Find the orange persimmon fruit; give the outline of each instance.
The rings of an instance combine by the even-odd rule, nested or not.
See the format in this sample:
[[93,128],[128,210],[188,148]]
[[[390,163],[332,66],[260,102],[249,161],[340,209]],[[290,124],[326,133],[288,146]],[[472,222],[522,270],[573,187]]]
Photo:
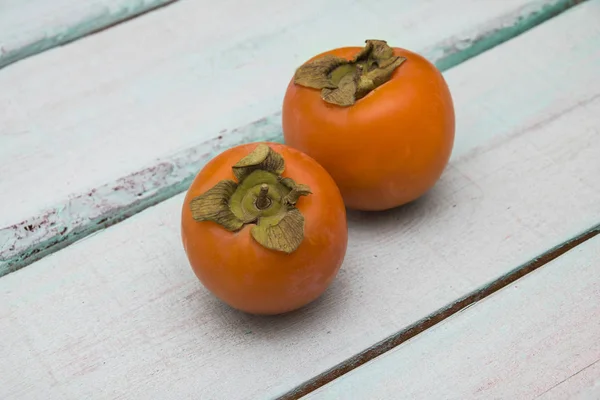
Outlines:
[[318,298],[332,282],[341,267],[347,248],[348,232],[345,207],[340,192],[331,176],[312,158],[283,144],[269,143],[251,143],[233,147],[216,156],[197,174],[188,191],[183,204],[181,229],[183,245],[193,271],[204,286],[218,298],[235,309],[254,314],[280,314],[300,308]]
[[449,89],[442,75],[436,67],[422,56],[404,49],[390,47],[382,40],[367,40],[365,48],[355,47],[337,48],[313,57],[298,69],[288,86],[283,100],[282,119],[284,143],[312,157],[324,167],[336,181],[348,208],[373,211],[393,208],[415,200],[435,185],[449,160],[454,142],[455,120],[453,103]]

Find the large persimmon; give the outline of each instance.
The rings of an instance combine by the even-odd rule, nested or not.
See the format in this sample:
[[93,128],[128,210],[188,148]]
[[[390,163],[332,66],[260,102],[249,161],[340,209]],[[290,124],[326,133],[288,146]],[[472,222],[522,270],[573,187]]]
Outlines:
[[440,177],[450,157],[454,141],[455,119],[453,103],[449,89],[442,75],[436,67],[422,56],[404,49],[389,47],[385,41],[369,40],[364,48],[354,47],[337,48],[314,57],[299,68],[289,84],[283,101],[282,120],[285,143],[313,157],[329,172],[336,182],[348,207],[361,210],[385,210],[415,200],[429,190]]
[[345,207],[340,192],[332,178],[315,160],[299,151],[281,144],[269,143],[252,143],[230,148],[214,158],[198,173],[187,192],[182,209],[182,235],[183,245],[193,270],[203,285],[217,297],[234,308],[253,314],[278,314],[298,309],[319,297],[332,282],[342,264],[346,252],[348,236]]

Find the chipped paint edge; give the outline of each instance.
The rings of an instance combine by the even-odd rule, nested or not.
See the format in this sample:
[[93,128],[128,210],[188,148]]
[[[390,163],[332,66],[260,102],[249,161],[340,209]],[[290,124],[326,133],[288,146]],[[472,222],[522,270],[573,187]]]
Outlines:
[[0,69],[18,61],[35,55],[50,49],[72,42],[81,38],[129,20],[173,3],[178,0],[153,0],[146,2],[140,1],[133,5],[129,4],[124,4],[118,11],[112,11],[107,8],[101,12],[96,14],[90,15],[78,22],[74,22],[71,26],[67,26],[60,29],[53,30],[51,35],[31,40],[22,45],[12,49],[4,49],[0,54]]
[[431,60],[436,60],[436,66],[443,71],[451,68],[490,49],[516,37],[577,5],[581,4],[588,0],[556,0],[552,1],[539,1],[516,10],[495,20],[490,24],[467,32],[459,36],[454,36],[425,51],[424,55]]
[[281,114],[277,113],[239,129],[223,131],[215,138],[162,159],[150,166],[109,183],[72,197],[65,202],[36,216],[16,224],[0,229],[0,277],[15,271],[99,230],[115,224],[186,190],[199,170],[212,158],[226,149],[239,144],[260,141],[282,142],[280,118]]
[[[281,123],[281,113],[278,112],[241,128],[220,132],[217,137],[157,161],[152,165],[110,183],[98,187],[88,192],[71,197],[67,201],[19,223],[0,229],[0,277],[20,269],[93,233],[115,224],[159,203],[187,190],[198,171],[213,157],[228,148],[239,144],[262,141],[283,142]],[[495,19],[484,26],[458,36],[454,36],[421,52],[443,72],[510,39],[587,0],[544,0]]]

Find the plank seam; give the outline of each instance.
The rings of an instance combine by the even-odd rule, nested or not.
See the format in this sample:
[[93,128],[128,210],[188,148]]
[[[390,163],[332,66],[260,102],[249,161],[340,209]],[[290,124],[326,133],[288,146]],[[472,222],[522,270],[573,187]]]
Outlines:
[[[218,137],[159,160],[155,164],[79,195],[74,196],[53,208],[13,225],[0,229],[0,277],[24,267],[93,233],[122,221],[146,209],[185,191],[198,171],[214,156],[228,147],[243,143],[262,141],[282,142],[280,111],[238,129],[220,131]],[[445,71],[521,34],[538,25],[587,0],[557,0],[552,3],[541,2],[493,19],[482,28],[452,37],[422,52],[441,70]]]
[[569,251],[594,237],[600,233],[600,223],[590,229],[559,245],[543,253],[535,258],[495,280],[475,290],[458,300],[440,309],[367,349],[344,361],[277,398],[277,400],[295,400],[301,398],[383,354],[389,351],[456,314],[465,310],[482,300],[538,269]]
[[539,398],[557,387],[574,377],[600,362],[600,359],[599,359],[590,364],[583,368],[557,383],[542,393],[535,397],[535,399]]

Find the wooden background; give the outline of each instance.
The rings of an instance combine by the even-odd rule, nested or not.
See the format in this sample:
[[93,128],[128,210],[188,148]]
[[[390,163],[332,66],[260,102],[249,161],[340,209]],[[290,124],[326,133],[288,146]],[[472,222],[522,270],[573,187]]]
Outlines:
[[[173,399],[339,398],[343,399],[600,398],[600,242],[594,236],[600,228],[600,1],[507,0],[300,2],[266,0],[243,2],[96,0],[85,3],[67,0],[53,2],[0,0],[0,276],[0,399],[156,398]],[[349,250],[338,278],[321,299],[297,312],[278,317],[256,317],[237,312],[216,301],[198,282],[187,263],[179,235],[179,215],[188,182],[211,157],[233,144],[262,140],[281,141],[280,104],[294,69],[310,56],[332,47],[361,44],[371,37],[422,53],[441,69],[453,95],[457,121],[456,142],[450,165],[434,189],[415,203],[380,214],[349,212]]]

